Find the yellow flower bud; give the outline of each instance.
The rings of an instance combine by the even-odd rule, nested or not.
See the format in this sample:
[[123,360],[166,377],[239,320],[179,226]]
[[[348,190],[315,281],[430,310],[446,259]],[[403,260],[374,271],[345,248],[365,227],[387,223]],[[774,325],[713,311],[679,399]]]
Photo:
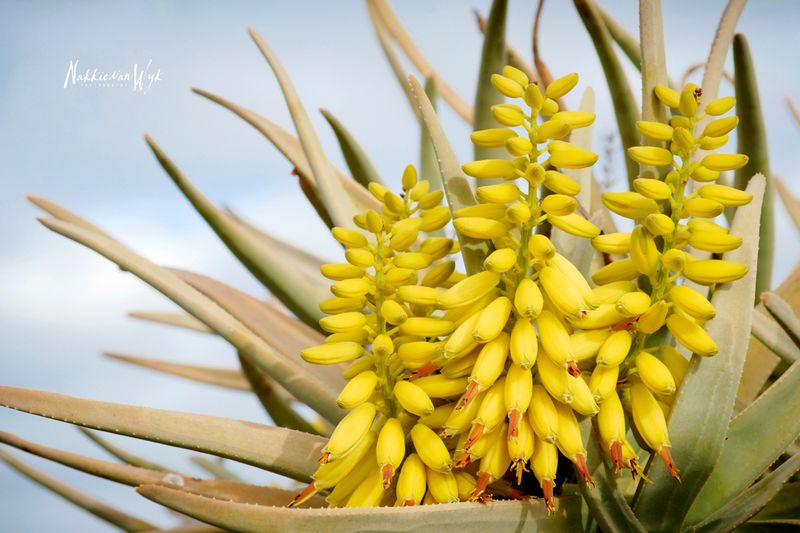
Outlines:
[[344,416],[333,431],[329,440],[323,450],[323,455],[322,464],[326,463],[330,460],[337,459],[349,453],[365,436],[368,433],[377,411],[375,405],[371,403],[363,403]]
[[452,472],[438,472],[428,467],[426,479],[428,490],[437,503],[451,503],[459,501],[458,488],[455,476]]
[[729,137],[726,135],[718,137],[711,137],[707,136],[701,137],[699,141],[701,149],[705,150],[710,151],[718,149],[727,144]]
[[405,302],[418,305],[431,306],[435,305],[443,291],[434,288],[414,285],[400,286],[397,292],[398,297]]
[[593,289],[592,290],[594,297],[598,304],[609,303],[616,303],[623,294],[636,290],[637,290],[636,284],[630,281],[617,281],[611,283],[599,286]]
[[334,297],[320,303],[320,309],[323,313],[330,314],[335,314],[353,311],[358,311],[362,310],[366,302],[364,298],[346,298]]
[[317,364],[337,364],[354,360],[363,353],[363,348],[360,343],[352,342],[335,342],[318,345],[301,351],[301,355],[304,360],[310,363]]
[[691,288],[686,286],[678,285],[671,288],[668,295],[674,306],[693,318],[704,321],[713,319],[716,314],[715,308],[707,298]]
[[642,195],[655,200],[665,200],[671,198],[672,192],[669,186],[665,182],[658,179],[638,178],[634,181],[634,189]]
[[558,416],[552,398],[542,385],[538,384],[533,386],[531,403],[527,413],[527,417],[537,437],[544,442],[554,443],[556,439],[558,430]]
[[652,304],[639,318],[637,322],[637,329],[643,333],[650,334],[655,333],[664,325],[669,308],[665,302],[661,300]]
[[639,272],[631,259],[622,259],[613,262],[601,268],[592,275],[592,279],[596,285],[603,285],[614,282],[626,280],[631,280],[639,276]]
[[513,80],[523,87],[527,86],[529,82],[527,75],[522,71],[510,65],[503,66],[502,72],[505,77]]
[[544,186],[551,191],[555,193],[573,196],[580,192],[580,185],[566,175],[557,171],[549,170],[544,172]]
[[494,220],[501,220],[504,218],[506,211],[506,206],[502,204],[478,204],[462,208],[453,213],[455,218],[474,217],[486,218]]
[[[442,430],[440,435],[446,438],[449,438],[456,435],[460,435],[469,429],[478,414],[480,407],[488,391],[482,391],[465,409],[452,409],[449,415],[442,425]],[[454,407],[456,404],[449,404]]]
[[393,325],[402,324],[408,317],[407,310],[397,302],[392,300],[385,300],[382,304],[380,310],[381,316],[389,323]]
[[678,342],[697,355],[706,356],[712,356],[717,354],[718,349],[715,343],[708,333],[699,325],[691,320],[680,314],[672,314],[667,319],[666,323],[669,330]]
[[450,403],[445,403],[435,408],[431,414],[423,416],[418,419],[418,422],[423,424],[433,429],[439,429],[443,427],[454,410],[456,404]]
[[603,253],[612,254],[623,254],[628,252],[629,248],[631,235],[627,232],[619,232],[615,233],[612,233],[600,235],[591,240],[595,249]]
[[743,167],[748,163],[749,157],[743,154],[711,154],[704,157],[701,163],[703,167],[713,171],[735,170]]
[[435,374],[417,379],[413,382],[426,392],[430,398],[451,398],[457,396],[463,392],[467,385],[467,378],[449,378],[440,374]]
[[474,328],[472,334],[474,340],[479,343],[486,343],[496,338],[504,328],[510,314],[512,307],[511,301],[505,295],[497,298],[493,301],[482,311]]
[[617,311],[624,316],[629,317],[638,317],[648,310],[651,304],[651,299],[649,295],[642,291],[634,291],[624,295],[617,301],[616,306]]
[[418,252],[407,252],[396,255],[392,263],[397,267],[402,268],[406,268],[414,270],[421,270],[429,267],[433,261],[433,257],[427,254]]
[[513,363],[509,368],[505,382],[504,389],[504,397],[505,407],[510,423],[509,435],[515,436],[519,421],[528,409],[532,398],[533,379],[530,368],[524,368]]
[[660,147],[642,146],[628,147],[628,154],[630,158],[639,163],[648,165],[661,166],[672,165],[674,161],[673,159],[673,155],[670,151]]
[[513,165],[510,161],[499,159],[483,160],[475,161],[462,165],[462,170],[468,175],[477,178],[506,178],[514,175],[515,169]]
[[492,385],[500,376],[503,372],[509,349],[510,336],[506,333],[500,333],[496,338],[486,343],[481,350],[470,377],[469,382],[477,384],[477,391],[484,390]]
[[547,98],[556,99],[565,95],[577,85],[579,77],[577,73],[571,73],[555,80],[547,86],[545,95]]
[[559,431],[557,441],[557,445],[561,452],[571,461],[575,464],[579,474],[582,476],[585,482],[591,483],[591,479],[585,462],[587,453],[583,445],[583,441],[578,423],[574,413],[570,406],[560,403],[556,403],[556,409],[558,416]]
[[544,356],[537,359],[537,368],[539,377],[542,384],[549,394],[556,400],[566,403],[572,402],[573,398],[573,394],[569,386],[567,370],[565,366],[556,364],[543,348]]
[[572,316],[579,316],[586,310],[590,308],[581,293],[581,288],[576,286],[568,276],[559,269],[551,266],[547,266],[540,270],[540,284],[546,293],[549,299],[556,308],[565,315]]
[[619,374],[619,367],[615,366],[611,367],[597,366],[591,375],[589,385],[590,389],[595,401],[600,404],[611,395],[615,393]]
[[472,275],[457,283],[440,296],[438,303],[441,308],[448,309],[468,305],[480,299],[496,287],[500,280],[500,275],[492,272],[485,271]]
[[728,112],[733,108],[736,102],[735,97],[730,96],[719,98],[714,100],[707,105],[705,109],[706,113],[713,116],[718,116]]
[[559,194],[552,194],[545,197],[542,201],[541,205],[543,210],[550,215],[565,216],[574,212],[577,207],[577,201],[572,197]]
[[727,207],[735,207],[748,204],[752,199],[752,195],[744,191],[723,185],[714,184],[712,185],[705,185],[698,190],[698,194],[703,198],[716,201]]
[[538,350],[538,346],[536,334],[534,327],[528,319],[524,317],[519,317],[516,321],[511,333],[510,340],[510,354],[513,362],[523,368],[531,368],[536,360]]
[[495,121],[503,125],[512,127],[521,126],[525,121],[525,114],[519,106],[511,104],[499,104],[491,106],[491,113]]
[[636,357],[635,362],[637,371],[639,376],[642,381],[652,392],[661,396],[670,396],[676,389],[676,385],[674,379],[667,366],[654,356],[647,352],[640,352]]
[[420,387],[416,383],[404,380],[400,380],[395,383],[393,391],[395,397],[403,408],[407,411],[418,416],[424,416],[432,413],[434,409],[433,403],[425,391]]
[[[416,202],[420,202],[429,193],[430,187],[430,182],[426,180],[423,180],[416,183],[412,188],[410,192],[410,196],[412,200]],[[437,202],[433,205],[438,205],[439,202]]]
[[338,227],[334,227],[331,232],[334,238],[343,245],[347,247],[352,247],[361,248],[367,246],[367,241],[365,236],[361,233],[355,230]]
[[613,333],[608,337],[599,350],[597,357],[597,366],[615,367],[622,363],[627,356],[630,350],[632,342],[632,336],[628,331],[622,330]]
[[723,260],[698,260],[686,264],[683,270],[684,276],[694,282],[705,285],[730,282],[742,278],[748,271],[747,265]]
[[654,200],[636,192],[607,192],[602,194],[602,204],[612,211],[624,217],[636,220],[644,219],[649,214],[659,212],[658,206]]
[[672,138],[673,128],[667,124],[658,122],[640,121],[636,121],[636,127],[640,134],[651,139],[661,141],[670,141]]
[[523,96],[524,92],[523,85],[522,85],[513,79],[499,74],[493,74],[491,77],[491,83],[499,92],[505,96],[512,98],[518,98]]
[[350,264],[361,269],[369,268],[373,266],[374,262],[374,256],[369,250],[362,248],[351,248],[345,251],[345,257]]
[[581,128],[586,127],[594,123],[595,119],[595,113],[576,111],[564,111],[556,113],[552,116],[553,120],[558,119],[563,120],[571,128]]
[[598,155],[592,152],[577,147],[564,142],[564,146],[557,144],[558,148],[554,147],[554,140],[548,147],[550,154],[549,164],[559,168],[574,169],[586,168],[593,165],[598,159]]
[[645,386],[639,382],[631,386],[631,402],[633,418],[636,428],[647,446],[660,455],[666,464],[671,475],[677,477],[678,473],[668,449],[670,445],[666,422],[664,415],[656,400]]
[[592,239],[600,234],[600,229],[578,213],[573,213],[565,216],[548,215],[548,221],[555,227],[567,233],[580,237]]
[[601,346],[610,335],[612,331],[605,329],[599,329],[597,330],[580,331],[570,335],[570,347],[573,355],[578,362],[589,360],[594,358],[597,354]]
[[684,206],[683,216],[692,216],[704,218],[713,218],[721,214],[724,209],[723,205],[716,201],[698,197],[689,199]]
[[[422,223],[420,228],[422,231],[429,232],[435,231],[444,227],[450,220],[451,214],[448,206],[438,206],[422,211],[420,219]],[[393,247],[393,249],[405,249],[408,247],[400,248]]]
[[348,382],[342,390],[337,399],[337,405],[344,409],[351,409],[367,401],[374,391],[378,381],[377,375],[369,369],[360,373]]
[[654,90],[656,96],[662,103],[671,108],[676,109],[680,108],[680,96],[676,91],[663,85],[657,85]]
[[364,276],[364,272],[362,268],[349,264],[324,264],[320,266],[320,271],[323,276],[332,280],[345,280],[349,279],[360,278]]
[[679,97],[679,108],[683,116],[688,117],[694,117],[698,110],[698,95],[696,91],[698,88],[697,84],[689,83],[684,88]]
[[465,236],[480,239],[497,239],[503,236],[506,232],[507,228],[503,223],[489,219],[477,217],[462,217],[454,220],[454,225],[457,231]]
[[558,366],[565,366],[567,361],[572,359],[571,348],[569,338],[569,333],[559,319],[551,311],[543,310],[537,319],[537,327],[543,348],[547,354]]
[[522,202],[516,202],[507,208],[506,215],[510,221],[515,224],[522,224],[528,221],[531,216],[531,211],[527,204]]
[[669,271],[676,272],[681,272],[683,269],[687,261],[687,254],[681,250],[671,249],[663,254],[662,259],[662,265],[666,267]]
[[571,392],[573,393],[573,400],[570,404],[571,409],[582,415],[590,417],[596,415],[598,411],[598,407],[592,391],[587,383],[582,376],[573,376],[569,374],[567,378]]
[[553,491],[555,484],[555,479],[558,462],[558,452],[556,446],[553,444],[537,438],[535,442],[533,454],[530,463],[534,474],[539,482],[544,494],[545,503],[549,511],[555,511],[555,507],[553,497]]
[[499,204],[510,203],[516,201],[520,198],[521,192],[514,183],[503,183],[500,184],[478,187],[476,191],[476,197],[479,202],[484,203],[494,203]]
[[[418,237],[420,225],[419,227],[404,227],[395,231],[393,230],[389,245],[392,250],[399,251],[404,251],[410,248],[415,243]],[[422,219],[407,219],[417,221],[422,222]]]
[[717,171],[711,170],[700,165],[690,171],[690,175],[695,181],[702,182],[712,182],[719,178],[721,172]]
[[559,107],[556,101],[550,98],[546,98],[542,104],[541,111],[540,109],[540,114],[546,117],[551,116],[555,114],[559,111]]
[[417,453],[424,464],[429,468],[438,472],[451,472],[453,464],[450,454],[441,438],[428,427],[421,424],[416,424],[411,431],[411,438]]
[[489,271],[497,273],[504,273],[511,269],[516,264],[517,254],[512,248],[503,248],[493,251],[484,261],[484,268]]
[[659,213],[657,214],[651,214],[646,217],[643,222],[644,225],[650,233],[657,236],[664,235],[671,235],[675,229],[675,225],[669,216]]
[[535,436],[528,420],[522,417],[519,426],[518,435],[515,437],[507,437],[508,452],[512,462],[512,469],[516,472],[517,484],[521,483],[524,470],[526,470],[526,464],[533,454],[535,442]]
[[536,143],[543,143],[549,140],[554,140],[561,139],[569,135],[571,128],[564,120],[553,117],[549,120],[541,124],[537,132]]
[[401,506],[420,505],[426,491],[426,469],[424,464],[417,453],[412,453],[404,460],[398,479],[396,489],[397,499]]
[[410,317],[400,325],[400,330],[403,334],[415,336],[428,337],[433,337],[446,335],[454,330],[454,325],[451,321],[428,317]]
[[525,156],[531,153],[533,149],[533,144],[527,138],[518,136],[507,140],[505,144],[505,148],[509,154],[515,157]]
[[525,89],[524,99],[527,105],[531,107],[534,112],[538,112],[541,108],[544,102],[544,98],[537,84],[535,83],[528,83]]
[[742,244],[742,237],[714,231],[709,232],[692,232],[688,242],[694,248],[714,253],[722,253],[734,250]]
[[515,137],[517,135],[515,131],[507,128],[491,128],[472,132],[470,137],[472,142],[476,145],[484,147],[503,147],[508,139]]
[[384,488],[388,488],[396,470],[404,459],[405,453],[405,434],[400,420],[393,418],[386,421],[379,433],[376,449],[376,457],[378,465],[381,469]]
[[708,123],[705,128],[702,135],[709,137],[720,137],[727,134],[737,127],[739,120],[737,116],[732,116],[714,120]]
[[689,361],[673,347],[669,345],[664,345],[660,347],[661,361],[667,366],[674,379],[677,386],[680,386],[687,371],[689,366]]
[[655,275],[658,264],[659,254],[653,237],[642,225],[637,225],[634,229],[631,235],[630,250],[630,257],[639,272],[644,275],[651,277]]

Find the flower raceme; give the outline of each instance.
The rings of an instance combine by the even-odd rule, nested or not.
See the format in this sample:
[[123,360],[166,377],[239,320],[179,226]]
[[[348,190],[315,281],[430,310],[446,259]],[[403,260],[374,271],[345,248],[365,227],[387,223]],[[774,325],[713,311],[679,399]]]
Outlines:
[[[520,483],[527,470],[539,481],[549,509],[554,509],[555,479],[559,453],[573,463],[580,479],[591,485],[578,417],[594,417],[604,450],[617,469],[627,468],[641,475],[636,448],[627,439],[625,408],[630,410],[641,444],[660,454],[676,476],[663,415],[689,364],[671,345],[642,351],[642,339],[667,325],[681,343],[700,353],[714,352],[701,324],[715,313],[706,299],[675,282],[678,272],[688,277],[694,260],[679,248],[688,245],[693,233],[708,233],[710,221],[697,218],[683,225],[685,202],[670,181],[639,184],[643,191],[628,197],[606,197],[606,203],[641,220],[634,233],[605,235],[576,211],[579,185],[559,170],[592,166],[597,156],[564,141],[572,130],[592,124],[594,114],[560,111],[555,101],[577,85],[577,75],[571,73],[542,89],[511,66],[491,79],[497,91],[519,103],[494,106],[491,112],[501,127],[473,132],[474,144],[505,148],[510,158],[466,163],[464,172],[476,178],[503,178],[476,190],[477,204],[454,212],[453,227],[463,236],[490,241],[491,249],[480,272],[465,277],[448,256],[458,251],[458,243],[437,233],[449,222],[450,210],[409,165],[403,175],[401,196],[373,183],[369,191],[382,203],[382,213],[369,211],[354,218],[359,230],[333,228],[333,236],[344,246],[346,263],[322,266],[334,296],[322,303],[321,327],[330,333],[325,343],[301,352],[306,361],[321,364],[348,364],[343,373],[348,381],[337,402],[348,411],[323,449],[314,481],[293,500],[293,506],[324,490],[331,506],[414,505],[508,496],[508,481]],[[595,288],[537,227],[545,221],[571,235],[591,239],[604,253],[631,254],[595,273]],[[741,195],[716,185],[696,197],[726,205],[747,203]],[[697,270],[692,280],[718,275],[713,282],[736,275],[729,265]],[[632,280],[642,274],[652,277],[653,294],[640,290]],[[666,138],[666,128],[649,129]],[[716,211],[710,203],[695,209]]]

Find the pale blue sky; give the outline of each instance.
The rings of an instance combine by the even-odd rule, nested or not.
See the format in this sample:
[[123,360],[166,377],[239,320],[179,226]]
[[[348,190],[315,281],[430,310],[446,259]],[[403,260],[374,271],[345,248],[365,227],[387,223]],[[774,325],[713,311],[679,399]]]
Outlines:
[[[207,88],[290,126],[277,84],[244,30],[250,24],[266,36],[295,81],[332,160],[342,162],[334,138],[316,109],[324,106],[336,114],[361,141],[387,180],[396,184],[404,165],[417,160],[418,133],[414,118],[381,55],[360,0],[289,2],[28,2],[0,1],[0,158],[2,162],[0,222],[0,339],[0,382],[94,398],[263,421],[264,417],[253,398],[146,373],[99,357],[102,349],[218,365],[234,364],[233,353],[224,343],[208,337],[140,323],[124,318],[129,309],[172,309],[168,301],[98,256],[41,228],[23,195],[32,193],[52,199],[90,218],[156,262],[198,270],[259,295],[262,290],[219,243],[160,170],[141,138],[148,131],[213,200],[230,205],[270,230],[332,258],[337,251],[289,175],[290,167],[260,135],[224,110],[189,92],[191,86]],[[782,106],[784,94],[800,99],[800,69],[786,45],[796,32],[800,3],[776,0],[748,6],[738,28],[749,36],[757,67],[771,145],[772,168],[800,192],[798,129]],[[403,1],[394,3],[403,21],[439,72],[471,102],[481,43],[470,9],[487,10],[489,1]],[[578,70],[582,86],[592,85],[598,93],[596,139],[600,139],[616,128],[600,65],[571,2],[550,0],[545,12],[541,49],[555,75]],[[58,525],[62,531],[109,531],[110,527],[29,483],[0,465],[0,506],[4,531],[47,531]],[[706,58],[723,0],[699,1],[665,1],[668,62],[672,77],[679,77],[688,65]],[[164,78],[145,95],[118,88],[62,87],[70,59],[108,71],[152,60]],[[126,488],[27,457],[34,464],[129,512],[154,517],[160,527],[176,523],[176,519]],[[0,428],[43,443],[101,456],[70,426],[4,410],[0,412]],[[511,0],[508,37],[527,58],[534,2]],[[777,280],[787,273],[798,254],[798,236],[779,207]],[[125,446],[195,474],[184,453],[139,442],[120,440]],[[447,109],[443,122],[461,158],[469,158],[468,129]],[[633,32],[637,24],[635,0],[600,2]],[[265,479],[261,473],[242,468],[250,480]],[[612,166],[620,171],[621,151],[615,150]]]

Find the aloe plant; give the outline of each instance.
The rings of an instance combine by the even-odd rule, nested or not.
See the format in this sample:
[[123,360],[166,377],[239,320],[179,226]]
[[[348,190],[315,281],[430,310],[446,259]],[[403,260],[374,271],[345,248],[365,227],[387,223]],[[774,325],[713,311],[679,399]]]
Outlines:
[[[366,6],[380,45],[420,124],[419,176],[411,165],[403,173],[403,194],[393,194],[341,118],[322,111],[341,147],[349,173],[330,163],[288,74],[262,36],[249,30],[281,86],[297,136],[259,114],[199,88],[194,92],[229,110],[259,131],[291,162],[310,205],[343,246],[346,263],[330,264],[214,205],[150,137],[146,141],[170,179],[229,249],[282,305],[254,297],[204,275],[155,265],[82,217],[46,199],[29,198],[46,213],[42,225],[95,251],[170,298],[182,312],[132,311],[135,318],[218,335],[234,348],[237,368],[211,368],[111,352],[111,358],[183,379],[255,394],[274,425],[81,399],[44,391],[0,386],[0,405],[77,426],[118,462],[79,455],[0,432],[0,443],[101,478],[133,487],[141,496],[196,520],[178,531],[388,530],[719,531],[796,526],[800,383],[800,269],[771,292],[773,211],[762,116],[747,41],[733,33],[745,2],[731,0],[723,15],[699,86],[671,87],[659,0],[640,0],[640,42],[592,0],[574,1],[601,59],[626,157],[627,192],[602,191],[592,173],[593,90],[585,86],[576,112],[564,109],[564,96],[579,84],[578,74],[544,62],[537,38],[543,2],[536,11],[533,67],[505,42],[506,0],[495,0],[481,26],[485,36],[474,109],[442,78],[411,39],[386,0],[367,0]],[[124,531],[150,531],[156,528],[24,464],[19,455],[2,448],[0,459],[30,479]],[[109,432],[212,455],[191,457],[211,477],[196,479],[110,444],[98,432]],[[437,116],[443,103],[474,127],[475,161],[461,165]],[[240,462],[306,485],[306,489],[255,486],[238,479],[221,460]],[[728,49],[735,55],[738,118],[722,116],[734,107],[734,98],[717,96]],[[638,109],[612,43],[616,42],[641,73],[642,108]],[[739,120],[749,127],[739,138],[739,154],[715,154]],[[800,219],[797,200],[775,179],[792,219]],[[735,188],[711,183],[725,170],[737,170]],[[634,221],[632,232],[618,231],[611,212]],[[728,227],[710,221],[728,207],[733,219]],[[426,81],[405,74],[403,53]],[[633,480],[617,472],[630,468]]]

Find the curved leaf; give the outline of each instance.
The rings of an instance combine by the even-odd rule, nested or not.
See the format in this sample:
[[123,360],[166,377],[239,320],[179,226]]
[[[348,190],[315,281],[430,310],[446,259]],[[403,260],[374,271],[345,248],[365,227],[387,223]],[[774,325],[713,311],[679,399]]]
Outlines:
[[[537,75],[519,52],[506,41],[505,50],[508,64],[524,72],[530,81],[537,81]],[[485,34],[486,33],[487,21],[478,10],[474,10],[474,14],[480,31]]]
[[[408,76],[410,86],[425,123],[436,153],[448,203],[452,212],[462,208],[476,204],[471,185],[462,172],[461,167],[453,150],[446,136],[436,113],[427,97],[423,88],[413,76]],[[482,268],[483,261],[490,251],[489,241],[470,238],[459,233],[458,236],[462,254],[468,274],[474,274]]]
[[354,137],[334,115],[326,109],[320,109],[321,112],[330,125],[335,134],[348,167],[354,179],[363,186],[366,187],[372,182],[383,183],[379,175],[377,170],[372,163],[367,154]]
[[194,464],[203,469],[215,477],[215,479],[232,481],[243,482],[243,479],[233,472],[227,467],[222,459],[213,459],[203,456],[198,455],[190,457],[190,459]]
[[441,78],[416,45],[400,22],[396,14],[387,0],[367,0],[374,8],[376,13],[380,16],[386,28],[420,73],[425,78],[436,78],[442,99],[468,124],[473,124],[473,111],[465,101]]
[[761,214],[758,274],[755,296],[757,302],[760,294],[771,289],[775,238],[772,178],[770,170],[766,130],[760,100],[755,69],[747,40],[743,35],[737,34],[733,40],[733,53],[735,77],[736,111],[739,118],[739,130],[743,134],[737,135],[738,143],[737,151],[750,157],[748,163],[742,168],[735,171],[734,187],[744,190],[752,176],[760,173],[766,177],[766,190],[763,209]]
[[750,335],[750,327],[753,310],[751,300],[755,285],[757,262],[759,221],[765,183],[763,176],[755,176],[747,189],[753,196],[752,203],[738,209],[731,229],[731,233],[743,236],[744,242],[739,249],[725,255],[725,259],[746,264],[750,272],[739,281],[718,287],[711,301],[715,308],[727,311],[708,323],[707,331],[719,346],[719,355],[714,357],[693,356],[689,368],[673,405],[669,425],[673,456],[681,469],[682,484],[675,482],[661,465],[650,470],[649,475],[653,483],[646,486],[640,481],[640,495],[634,508],[638,517],[649,531],[674,531],[680,527],[697,496],[712,474],[721,471],[717,464],[723,450]]
[[133,466],[163,472],[177,472],[177,471],[153,462],[131,453],[112,443],[95,432],[78,426],[79,431],[101,448],[122,462]]
[[127,314],[132,318],[163,324],[204,333],[214,334],[214,331],[188,313],[174,312],[140,311],[132,311]]
[[796,345],[800,347],[800,319],[788,302],[773,292],[766,292],[761,295],[761,299],[766,309],[772,316]]
[[639,115],[634,97],[621,65],[613,48],[608,30],[604,24],[596,7],[594,0],[573,0],[579,14],[593,42],[606,77],[611,95],[623,149],[623,156],[626,166],[629,185],[632,191],[632,182],[638,175],[638,165],[627,156],[627,149],[637,144],[639,136],[634,123],[638,120]]
[[725,61],[733,39],[737,22],[748,0],[729,0],[727,5],[720,19],[705,67],[702,83],[703,93],[701,97],[701,107],[717,98],[720,84],[723,74]]
[[800,516],[800,482],[785,483],[779,492],[754,518],[760,520],[787,518],[795,516]]
[[[635,36],[632,34],[606,11],[601,6],[597,6],[597,10],[604,24],[608,30],[609,34],[623,52],[628,58],[637,70],[641,70],[642,58],[642,54],[640,44]],[[640,5],[640,24],[641,22],[641,3]],[[641,28],[639,33],[644,33]]]
[[339,420],[343,415],[334,402],[338,394],[318,378],[305,372],[299,364],[286,358],[277,350],[239,322],[206,297],[182,281],[173,273],[143,258],[117,242],[66,222],[57,220],[40,220],[46,227],[94,250],[118,265],[124,270],[132,273],[175,302],[214,330],[253,361],[258,366],[287,389],[291,393],[332,422]]
[[329,214],[336,225],[344,227],[353,227],[352,217],[358,213],[356,207],[348,196],[341,188],[336,177],[332,166],[327,158],[300,99],[290,79],[276,56],[266,42],[254,29],[250,28],[249,32],[253,40],[271,67],[283,93],[300,141],[311,168],[311,172],[316,179],[319,195]]
[[0,459],[16,471],[40,485],[103,520],[125,531],[131,532],[148,531],[155,530],[155,526],[133,516],[113,508],[32,467],[18,460],[12,455],[0,450]]
[[252,392],[253,391],[240,369],[217,368],[205,366],[178,363],[157,359],[145,358],[114,352],[104,352],[104,355],[112,359],[159,372],[181,377],[194,381],[218,386],[229,389]]
[[739,494],[724,506],[713,513],[696,526],[696,532],[725,532],[732,531],[757,513],[774,497],[778,494],[785,482],[795,474],[800,468],[800,454],[796,454],[789,459],[776,469],[769,473],[748,489]]
[[[299,140],[289,132],[270,120],[253,111],[212,93],[198,88],[193,88],[192,91],[227,109],[235,114],[252,126],[269,140],[289,161],[293,165],[300,176],[306,179],[310,186],[316,193],[318,186],[310,165]],[[374,209],[379,205],[373,196],[359,184],[340,170],[334,169],[340,186],[348,195],[358,210]]]
[[302,481],[308,481],[315,468],[315,462],[325,441],[321,437],[283,428],[279,428],[238,420],[113,403],[81,399],[50,392],[10,387],[0,387],[0,405],[20,411],[93,429],[121,434],[136,438],[216,455],[261,468]]
[[332,532],[371,531],[394,531],[399,530],[440,532],[531,531],[575,531],[581,528],[580,497],[567,497],[559,499],[559,509],[555,515],[548,517],[543,502],[530,500],[481,503],[457,503],[428,506],[321,509],[295,509],[241,504],[206,498],[173,488],[155,485],[146,485],[136,489],[144,497],[202,521],[230,530],[257,533],[269,531],[321,531]]
[[[168,473],[105,461],[41,445],[21,438],[10,433],[0,432],[0,442],[37,456],[99,478],[134,487],[146,484],[160,484],[173,485],[197,494],[245,503],[268,505],[283,505],[294,496],[293,492],[276,488],[252,485],[226,480],[204,480],[172,472]],[[307,507],[319,507],[327,505],[321,497],[315,497],[307,502]]]
[[800,349],[780,326],[777,322],[771,319],[757,309],[753,314],[752,332],[753,336],[757,339],[785,362],[791,364],[800,360]]
[[282,301],[300,318],[310,324],[316,325],[318,320],[323,316],[319,309],[319,302],[327,297],[328,290],[319,272],[314,275],[297,268],[281,252],[279,247],[268,248],[248,230],[244,228],[210,201],[166,155],[150,137],[146,135],[146,140],[157,159],[166,172],[196,210],[243,265],[278,298]]
[[[506,17],[508,0],[493,0],[489,13],[483,44],[474,105],[474,129],[479,130],[494,127],[496,123],[491,112],[491,106],[502,103],[506,100],[494,87],[491,81],[491,75],[500,73],[506,64],[505,37]],[[507,159],[508,155],[504,148],[487,148],[474,145],[474,160],[493,159]],[[478,185],[486,185],[500,181],[496,179],[478,179]]]
[[785,183],[780,179],[775,178],[774,180],[777,192],[783,203],[785,208],[793,222],[797,230],[800,231],[800,198],[794,195]]
[[[441,172],[439,168],[437,157],[427,126],[424,121],[420,119],[420,174],[430,182],[431,190],[442,190],[443,186]],[[438,95],[435,78],[426,78],[424,88],[426,95],[431,103],[432,108],[436,111]],[[405,79],[404,80],[403,86],[410,92],[410,88]],[[444,235],[444,230],[439,230],[439,235]],[[410,95],[414,104],[413,95]],[[414,109],[418,111],[415,104]]]

